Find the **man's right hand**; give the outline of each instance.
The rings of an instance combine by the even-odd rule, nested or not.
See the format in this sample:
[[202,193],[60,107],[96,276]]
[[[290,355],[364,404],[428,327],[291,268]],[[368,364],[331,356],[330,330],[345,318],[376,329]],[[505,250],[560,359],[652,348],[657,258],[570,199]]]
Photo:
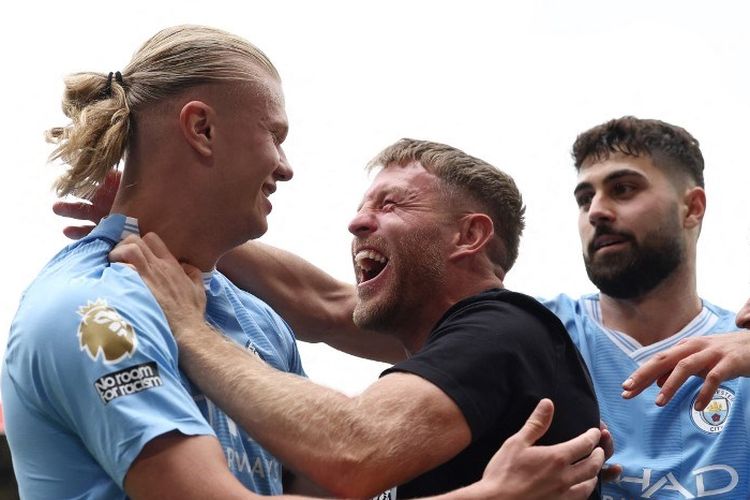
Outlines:
[[546,499],[550,498],[573,499],[587,499],[597,485],[597,478],[605,459],[605,451],[599,446],[601,435],[600,429],[592,428],[579,436],[563,443],[549,446],[534,446],[534,443],[546,433],[552,421],[554,410],[553,402],[548,399],[542,399],[519,432],[507,439],[489,463],[485,471],[482,481],[475,486],[487,487],[488,492],[493,491],[493,498],[524,499]]
[[113,168],[107,176],[104,181],[96,190],[90,201],[83,201],[73,202],[59,201],[53,204],[53,212],[58,215],[79,220],[93,222],[95,225],[73,226],[68,226],[63,229],[64,235],[72,239],[79,239],[89,234],[96,224],[104,217],[109,214],[121,181],[121,172]]

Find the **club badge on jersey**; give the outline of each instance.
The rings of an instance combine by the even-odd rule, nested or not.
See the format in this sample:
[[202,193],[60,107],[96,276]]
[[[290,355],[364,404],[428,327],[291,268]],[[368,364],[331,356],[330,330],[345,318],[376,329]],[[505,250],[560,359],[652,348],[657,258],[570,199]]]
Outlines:
[[700,411],[695,410],[694,406],[697,395],[691,400],[690,408],[692,420],[695,425],[702,430],[709,433],[718,433],[723,430],[731,411],[735,396],[734,392],[725,387],[720,386],[709,403],[704,410]]

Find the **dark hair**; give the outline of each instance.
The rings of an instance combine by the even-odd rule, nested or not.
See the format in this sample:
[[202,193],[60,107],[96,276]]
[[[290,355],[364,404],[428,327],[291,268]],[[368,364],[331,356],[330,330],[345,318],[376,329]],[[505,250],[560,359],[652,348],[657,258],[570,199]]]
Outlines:
[[704,187],[703,171],[704,167],[704,160],[697,140],[683,128],[659,120],[649,119],[641,119],[631,116],[625,116],[596,126],[580,134],[574,143],[572,152],[575,162],[575,167],[578,171],[587,159],[599,161],[606,160],[613,152],[633,156],[649,155],[657,166],[686,174],[699,186]]

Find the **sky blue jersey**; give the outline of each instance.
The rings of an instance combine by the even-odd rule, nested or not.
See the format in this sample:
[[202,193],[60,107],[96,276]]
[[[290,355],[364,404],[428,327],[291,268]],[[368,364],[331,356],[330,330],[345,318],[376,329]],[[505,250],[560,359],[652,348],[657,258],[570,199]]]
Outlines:
[[[2,376],[2,393],[8,437],[22,498],[56,498],[126,498],[121,486],[127,471],[144,446],[155,437],[174,430],[186,435],[214,435],[219,439],[232,472],[248,488],[262,494],[281,494],[281,466],[215,405],[196,390],[178,368],[178,350],[162,311],[137,273],[127,266],[107,262],[110,249],[127,234],[138,233],[137,220],[114,214],[101,222],[89,236],[66,247],[46,265],[24,294],[11,327]],[[216,271],[204,274],[207,296],[206,320],[217,329],[279,370],[304,375],[293,335],[282,319],[260,300],[234,287],[225,277]]]
[[602,419],[608,426],[614,437],[616,452],[609,462],[623,464],[624,470],[620,482],[603,485],[603,500],[616,500],[638,498],[680,499],[690,498],[737,499],[750,497],[750,453],[748,449],[750,425],[750,379],[742,378],[723,382],[706,409],[699,412],[692,409],[703,379],[691,376],[666,407],[657,407],[654,402],[659,390],[655,383],[631,401],[623,399],[621,385],[632,372],[654,355],[671,347],[684,338],[736,331],[735,314],[703,301],[702,311],[682,330],[659,342],[645,347],[626,334],[603,326],[598,293],[576,299],[563,295],[542,302],[561,319],[588,364],[599,402]]

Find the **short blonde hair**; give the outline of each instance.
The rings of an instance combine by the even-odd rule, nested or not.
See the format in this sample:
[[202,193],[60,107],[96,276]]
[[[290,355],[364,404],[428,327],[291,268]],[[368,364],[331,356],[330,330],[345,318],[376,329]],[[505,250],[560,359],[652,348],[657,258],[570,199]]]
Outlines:
[[404,138],[389,146],[376,156],[367,166],[368,170],[387,167],[392,164],[404,166],[410,162],[417,161],[429,172],[436,176],[445,185],[449,201],[456,203],[469,201],[473,205],[477,206],[492,219],[495,233],[495,244],[490,245],[488,254],[493,263],[499,266],[506,272],[512,267],[516,260],[522,232],[525,224],[524,219],[525,209],[520,191],[511,177],[490,164],[449,145],[426,141]]
[[71,167],[54,184],[59,196],[70,194],[85,197],[92,195],[111,169],[125,156],[134,125],[133,114],[147,106],[191,87],[212,82],[233,81],[258,82],[258,69],[278,80],[278,72],[265,54],[259,49],[240,37],[224,31],[204,26],[183,25],[164,29],[148,40],[133,56],[130,63],[113,78],[113,74],[86,72],[69,75],[66,79],[62,107],[64,114],[72,120],[67,126],[51,128],[46,134],[47,140],[58,145],[51,155],[50,160],[60,159]]

